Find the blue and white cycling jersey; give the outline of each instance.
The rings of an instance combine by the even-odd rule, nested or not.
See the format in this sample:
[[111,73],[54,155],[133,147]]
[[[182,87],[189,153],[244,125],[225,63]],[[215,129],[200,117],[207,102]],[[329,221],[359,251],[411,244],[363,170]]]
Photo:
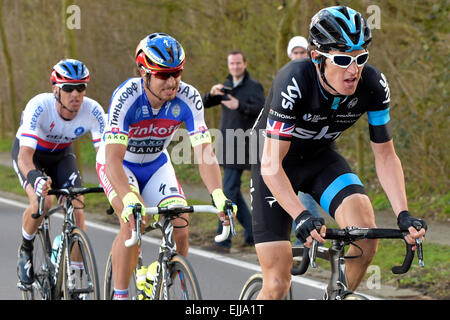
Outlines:
[[144,89],[144,84],[142,78],[130,78],[123,83],[114,91],[109,110],[107,124],[96,161],[101,164],[105,164],[105,145],[112,143],[119,143],[127,146],[124,163],[145,165],[147,163],[155,161],[160,156],[170,143],[177,129],[184,123],[189,134],[192,147],[205,143],[211,143],[211,138],[204,120],[203,102],[199,93],[194,87],[181,81],[178,92],[173,100],[165,102],[155,116]]
[[22,114],[20,126],[16,134],[16,138],[20,140],[20,146],[26,146],[40,151],[49,152],[58,152],[68,147],[77,139],[88,132],[92,133],[91,134],[94,147],[98,147],[105,128],[105,115],[102,106],[96,101],[85,96],[78,113],[75,118],[69,121],[62,119],[58,112],[56,107],[57,101],[53,93],[41,93],[32,98],[27,104]]

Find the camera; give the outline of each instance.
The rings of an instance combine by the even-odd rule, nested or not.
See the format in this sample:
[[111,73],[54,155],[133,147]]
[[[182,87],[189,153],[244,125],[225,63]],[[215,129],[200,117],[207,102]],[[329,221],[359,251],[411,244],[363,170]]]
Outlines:
[[224,87],[220,90],[225,94],[230,94],[232,90],[232,89],[231,87],[223,86]]

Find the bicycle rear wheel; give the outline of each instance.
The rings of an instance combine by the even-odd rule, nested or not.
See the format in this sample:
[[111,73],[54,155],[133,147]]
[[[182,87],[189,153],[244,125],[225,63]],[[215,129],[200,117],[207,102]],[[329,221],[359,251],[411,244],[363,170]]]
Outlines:
[[156,290],[160,290],[159,298],[162,300],[202,300],[199,284],[193,269],[188,261],[183,257],[179,255],[174,255],[167,265],[170,277],[165,276],[164,280],[167,284],[167,296],[161,283],[157,286]]
[[52,300],[52,280],[51,271],[54,267],[49,265],[50,261],[49,254],[46,249],[44,231],[39,229],[34,240],[33,259],[34,276],[35,280],[33,284],[20,289],[23,300]]
[[[263,284],[263,278],[261,273],[256,273],[251,276],[244,285],[244,286],[239,297],[239,300],[256,300],[257,297],[262,288]],[[292,300],[292,291],[291,286],[287,295],[284,300]]]
[[[112,260],[112,252],[110,252],[107,261],[105,270],[104,285],[104,300],[113,300],[114,294],[114,286]],[[136,287],[136,281],[135,283],[136,275],[135,270],[133,272],[128,289],[130,300],[138,300],[138,291]]]
[[95,258],[91,244],[84,231],[78,228],[74,228],[70,235],[69,245],[64,255],[62,273],[63,271],[63,282],[62,286],[63,296],[64,300],[96,300],[100,299],[99,279]]

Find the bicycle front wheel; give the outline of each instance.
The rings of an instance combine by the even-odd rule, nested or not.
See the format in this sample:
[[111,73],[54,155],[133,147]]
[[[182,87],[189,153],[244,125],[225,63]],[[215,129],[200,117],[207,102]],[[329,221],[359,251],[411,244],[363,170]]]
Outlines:
[[185,258],[179,255],[175,255],[167,264],[169,277],[165,276],[163,280],[166,284],[167,291],[164,285],[159,284],[156,290],[159,290],[161,300],[202,300],[199,284],[193,269]]
[[[244,285],[244,286],[239,297],[239,300],[256,300],[258,295],[262,288],[263,284],[263,278],[261,273],[256,273],[251,276]],[[292,288],[290,287],[287,295],[284,300],[292,300]]]
[[75,227],[70,235],[69,245],[64,255],[63,266],[63,291],[63,296],[65,300],[96,300],[100,299],[99,278],[95,258],[91,244],[84,231]]
[[262,288],[263,281],[262,274],[258,273],[257,274],[253,274],[247,281],[244,286],[239,297],[239,300],[256,300],[257,297]]
[[23,300],[52,300],[52,278],[51,271],[54,268],[50,264],[49,254],[46,249],[44,231],[40,228],[34,240],[33,259],[34,276],[35,280],[33,284],[20,289]]
[[[113,300],[114,294],[114,282],[113,275],[112,256],[112,252],[110,252],[107,261],[105,270],[104,283],[104,300]],[[128,288],[129,296],[131,300],[138,300],[138,296],[139,292],[136,286],[136,281],[135,283],[136,275],[135,271],[133,271],[133,274],[130,280],[130,283]]]

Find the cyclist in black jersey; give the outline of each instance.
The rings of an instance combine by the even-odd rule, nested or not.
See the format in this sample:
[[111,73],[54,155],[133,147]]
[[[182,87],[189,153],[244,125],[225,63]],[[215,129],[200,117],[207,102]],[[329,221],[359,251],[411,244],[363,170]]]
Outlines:
[[[359,13],[349,7],[337,6],[322,9],[311,20],[309,36],[309,59],[291,61],[280,70],[274,80],[264,108],[255,124],[252,134],[254,147],[262,146],[262,156],[252,168],[251,190],[253,214],[253,225],[256,248],[264,279],[259,299],[281,299],[287,294],[290,284],[290,271],[292,264],[292,254],[290,241],[290,229],[293,218],[297,222],[296,235],[306,246],[311,246],[313,238],[322,243],[326,228],[322,218],[313,216],[302,204],[297,196],[298,191],[311,194],[324,210],[334,218],[340,226],[376,227],[373,208],[360,180],[337,150],[335,142],[342,132],[353,125],[364,113],[368,114],[370,138],[378,176],[391,204],[400,228],[411,232],[405,238],[408,243],[414,244],[416,238],[424,239],[426,223],[409,215],[402,166],[395,152],[390,126],[389,106],[390,94],[386,78],[380,71],[367,63],[369,53],[367,47],[371,40],[371,33],[366,21]],[[364,251],[363,257],[346,261],[346,272],[349,290],[356,290],[377,250],[377,240],[363,240],[357,243]],[[411,225],[418,221],[424,227],[418,231]],[[352,246],[348,255],[356,255],[360,251]]]

